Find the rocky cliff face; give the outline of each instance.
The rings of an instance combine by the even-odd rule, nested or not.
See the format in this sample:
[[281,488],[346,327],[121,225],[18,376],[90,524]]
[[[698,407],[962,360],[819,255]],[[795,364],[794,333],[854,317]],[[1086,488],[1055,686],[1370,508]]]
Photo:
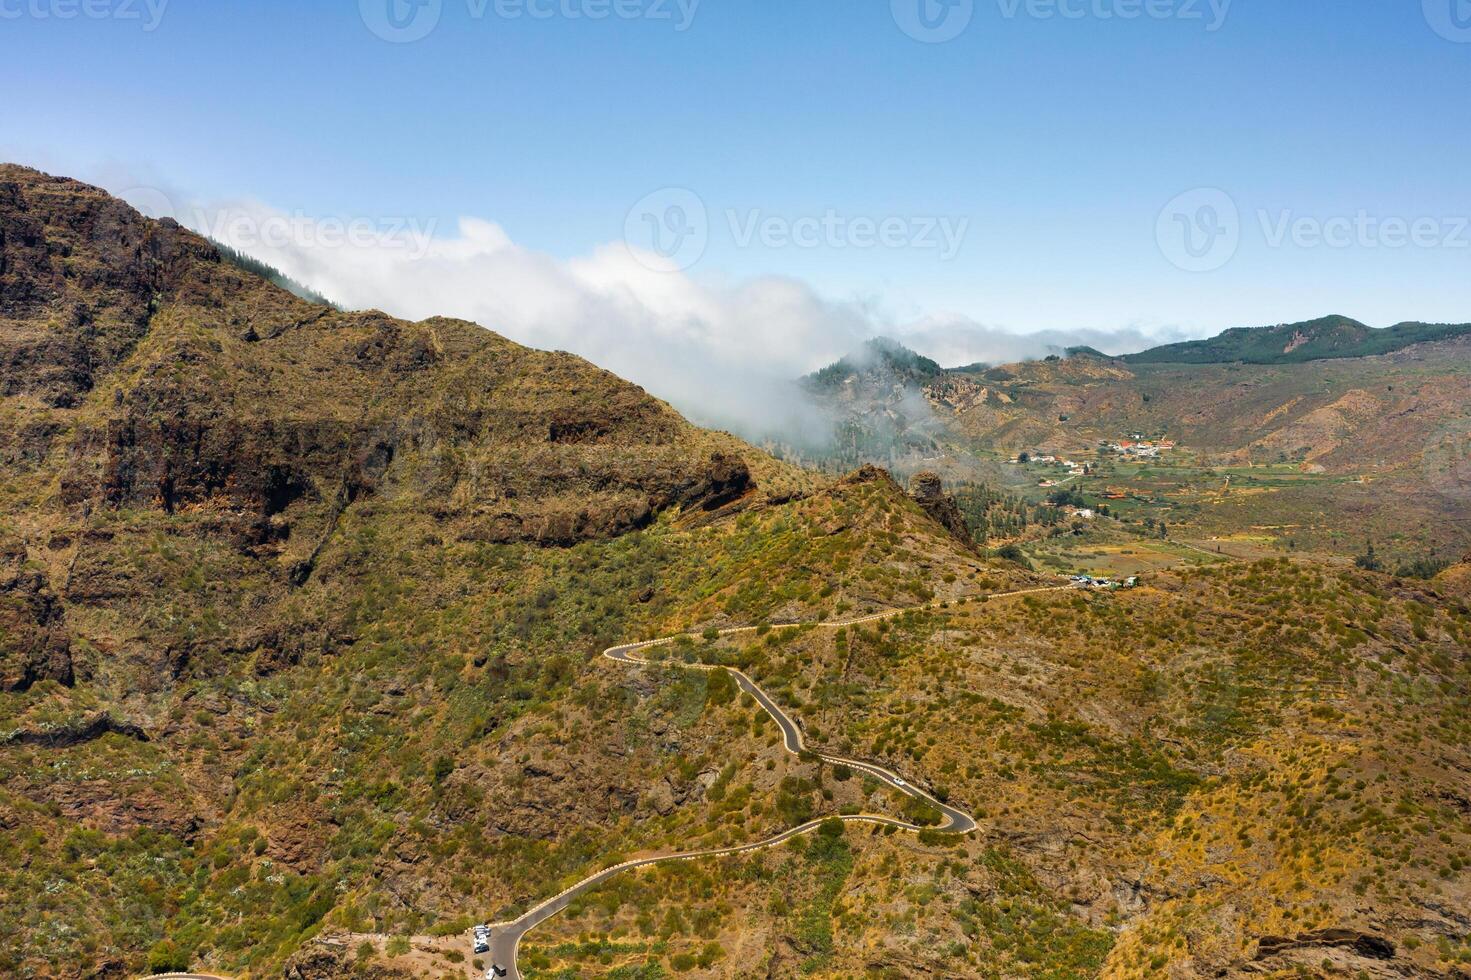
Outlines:
[[186,240],[174,223],[150,223],[122,203],[93,188],[11,167],[0,168],[0,369],[0,395],[29,394],[54,407],[74,407],[99,379],[118,364],[147,332],[155,295],[168,288]]
[[39,680],[53,680],[67,686],[73,682],[74,671],[62,604],[51,590],[42,571],[28,566],[24,545],[18,538],[0,535],[0,691],[26,690]]
[[[441,539],[564,547],[644,529],[666,510],[707,513],[756,501],[758,479],[789,480],[789,471],[764,456],[750,463],[737,440],[696,429],[642,390],[573,356],[525,349],[473,324],[446,319],[406,324],[376,312],[344,313],[308,303],[226,262],[213,245],[170,221],[150,221],[96,188],[13,166],[0,166],[0,463],[16,481],[0,512],[26,515],[4,564],[5,685],[26,686],[43,677],[70,678],[61,607],[66,598],[89,605],[89,616],[131,605],[163,584],[128,558],[152,534],[178,535],[211,552],[257,606],[276,605],[312,579],[324,550],[350,513],[387,509],[431,517]],[[203,652],[252,649],[259,626],[225,624],[181,643],[120,626],[138,618],[132,609],[107,628],[108,640],[173,673]]]
[[969,548],[975,549],[974,539],[954,498],[944,493],[942,477],[932,472],[926,471],[915,474],[910,481],[910,496],[933,518],[950,532],[956,539]]
[[635,529],[669,506],[698,507],[746,494],[755,484],[732,446],[697,430],[639,389],[568,355],[528,351],[471,324],[442,320],[410,325],[376,313],[341,313],[312,305],[222,262],[214,246],[171,222],[148,221],[95,188],[6,166],[0,173],[0,386],[28,438],[11,437],[11,453],[38,461],[68,429],[68,466],[60,504],[144,508],[170,513],[206,507],[220,513],[219,528],[251,547],[286,538],[301,509],[331,513],[396,483],[462,525],[456,530],[490,539],[563,545]]

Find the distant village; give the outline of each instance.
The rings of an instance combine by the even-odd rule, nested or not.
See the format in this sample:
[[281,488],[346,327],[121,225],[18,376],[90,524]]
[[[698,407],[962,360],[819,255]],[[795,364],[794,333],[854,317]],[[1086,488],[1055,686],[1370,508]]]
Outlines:
[[[1019,465],[1035,464],[1060,467],[1067,473],[1065,478],[1043,478],[1038,485],[1041,489],[1052,489],[1062,486],[1074,479],[1091,475],[1094,469],[1093,463],[1075,461],[1052,453],[1039,450],[1035,452],[1022,452],[1011,461]],[[1099,453],[1112,453],[1133,459],[1156,459],[1178,447],[1174,441],[1146,439],[1137,433],[1133,438],[1099,443]],[[1070,516],[1092,521],[1099,515],[1091,508],[1068,505],[1059,507]],[[1109,500],[1127,499],[1124,491],[1111,489],[1103,494]]]
[[1172,441],[1161,441],[1145,440],[1137,436],[1134,440],[1120,440],[1116,442],[1105,444],[1105,448],[1116,453],[1141,458],[1159,458],[1162,453],[1174,450],[1177,446]]
[[[1149,440],[1137,435],[1133,438],[1100,443],[1100,451],[1138,458],[1160,458],[1164,453],[1176,450],[1176,442],[1165,440]],[[1024,451],[1011,461],[1018,464],[1057,465],[1063,467],[1070,477],[1086,476],[1091,472],[1091,464],[1078,462],[1038,450],[1030,453]],[[1043,486],[1050,485],[1044,481]]]

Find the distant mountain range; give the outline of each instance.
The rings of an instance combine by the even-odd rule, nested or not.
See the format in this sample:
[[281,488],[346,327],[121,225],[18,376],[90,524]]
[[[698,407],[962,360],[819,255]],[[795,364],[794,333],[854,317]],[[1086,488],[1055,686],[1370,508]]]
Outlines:
[[1407,322],[1379,330],[1347,317],[1332,315],[1314,321],[1255,328],[1238,328],[1229,330],[1214,338],[1167,345],[1122,357],[1129,363],[1163,363],[1212,364],[1236,362],[1252,364],[1281,364],[1388,354],[1418,344],[1454,338],[1471,334],[1471,324],[1434,324]]
[[[1295,466],[1325,476],[1311,487],[1304,481],[1276,487],[1259,501],[1262,510],[1232,521],[1317,529],[1295,532],[1343,547],[1360,546],[1369,526],[1388,536],[1412,533],[1417,541],[1432,526],[1447,547],[1471,546],[1471,530],[1452,518],[1457,495],[1438,492],[1458,463],[1455,435],[1465,429],[1466,404],[1471,397],[1471,326],[1406,323],[1379,330],[1342,316],[1301,323],[1229,331],[1215,338],[1170,345],[1116,358],[1087,347],[1035,361],[993,366],[980,364],[948,369],[890,339],[871,341],[853,354],[802,380],[805,389],[836,421],[830,467],[877,462],[903,472],[936,468],[951,478],[997,481],[1020,477],[998,463],[1023,451],[1074,456],[1093,452],[1102,443],[1141,434],[1174,440],[1189,448],[1192,461],[1208,466]],[[1323,518],[1349,510],[1361,515],[1353,536],[1344,536],[1341,523]]]
[[[1404,322],[1385,328],[1374,328],[1346,316],[1330,315],[1315,320],[1269,326],[1232,328],[1212,338],[1173,343],[1123,355],[1109,355],[1089,346],[1075,346],[1045,360],[1080,357],[1136,364],[1289,364],[1390,354],[1413,346],[1471,335],[1471,323],[1451,324]],[[889,337],[876,337],[843,358],[801,379],[805,388],[817,392],[832,391],[857,379],[925,384],[950,374],[982,374],[994,366],[980,362],[949,368]]]

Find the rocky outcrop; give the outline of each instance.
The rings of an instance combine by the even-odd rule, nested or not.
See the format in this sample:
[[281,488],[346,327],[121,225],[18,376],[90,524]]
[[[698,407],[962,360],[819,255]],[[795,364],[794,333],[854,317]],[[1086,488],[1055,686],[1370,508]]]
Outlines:
[[297,805],[279,808],[271,814],[266,837],[268,843],[266,853],[270,859],[301,874],[309,874],[318,870],[329,852],[328,839],[333,828],[329,815],[314,805]]
[[345,940],[333,936],[312,940],[289,958],[282,973],[283,980],[341,980],[346,976],[358,980],[413,980],[415,973],[389,965],[359,961]]
[[889,471],[871,464],[865,464],[843,478],[840,482],[840,486],[856,486],[869,483],[885,483],[897,489],[898,485]]
[[42,680],[53,680],[68,686],[75,682],[70,638],[66,630],[63,606],[50,589],[44,573],[27,565],[25,545],[17,539],[0,537],[0,691],[23,691]]
[[10,743],[41,746],[49,748],[62,748],[89,742],[108,734],[114,734],[144,742],[149,740],[148,734],[136,725],[116,719],[109,713],[102,712],[80,721],[50,728],[22,728],[10,733],[0,744]]
[[942,478],[933,472],[921,472],[912,477],[910,483],[910,496],[923,509],[969,549],[975,550],[974,539],[953,497],[944,493]]
[[204,825],[203,819],[191,809],[188,799],[175,793],[163,793],[151,787],[137,787],[120,796],[113,785],[102,779],[85,781],[52,783],[38,794],[41,800],[53,806],[68,820],[108,834],[125,835],[142,828],[169,834],[182,841],[191,842],[197,838]]
[[1256,959],[1261,961],[1290,951],[1317,948],[1336,948],[1348,950],[1363,958],[1378,960],[1390,960],[1396,956],[1396,948],[1393,943],[1383,938],[1348,929],[1329,929],[1301,934],[1293,938],[1267,936],[1260,939]]
[[685,509],[698,508],[707,512],[717,510],[740,499],[755,488],[749,468],[745,462],[737,457],[723,453],[715,453],[710,456],[707,464],[696,482],[678,495],[677,502]]

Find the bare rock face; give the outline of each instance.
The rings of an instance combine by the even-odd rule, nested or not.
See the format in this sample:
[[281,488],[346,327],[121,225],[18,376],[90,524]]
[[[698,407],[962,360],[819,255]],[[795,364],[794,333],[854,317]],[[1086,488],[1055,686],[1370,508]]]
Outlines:
[[304,948],[293,955],[287,963],[283,973],[284,980],[332,980],[349,974],[347,951],[343,948],[318,944],[314,944]]
[[910,482],[910,496],[933,518],[970,549],[975,549],[974,540],[957,505],[952,497],[944,493],[943,482],[939,475],[926,471],[914,475]]
[[872,464],[865,464],[842,479],[841,486],[854,486],[876,482],[898,487],[889,471]]
[[[152,509],[168,514],[208,512],[214,533],[263,558],[291,550],[294,586],[312,577],[315,549],[345,509],[389,494],[435,516],[453,537],[560,547],[637,531],[669,507],[710,515],[742,500],[755,486],[748,466],[641,389],[570,355],[525,349],[471,323],[438,319],[409,324],[376,312],[350,313],[312,304],[228,263],[213,244],[170,221],[151,221],[96,187],[0,164],[0,398],[22,395],[41,404],[0,433],[0,459],[39,465],[60,438],[70,439],[70,469],[61,475],[61,503],[77,508]],[[312,540],[295,548],[285,542],[308,528]]]
[[917,501],[923,504],[943,500],[944,498],[942,477],[932,472],[926,471],[915,474],[911,480],[911,496]]
[[50,590],[44,573],[27,567],[25,546],[15,538],[0,538],[0,691],[23,691],[42,680],[54,680],[69,687],[74,681],[70,639],[65,627],[65,615],[60,601]]
[[722,453],[716,453],[711,455],[697,482],[679,495],[678,501],[685,509],[698,508],[707,512],[717,510],[742,498],[755,487],[747,464],[738,457]]
[[362,980],[411,980],[412,975],[407,971],[380,964],[355,962],[353,955],[343,941],[323,938],[312,941],[293,954],[284,967],[282,974],[284,980],[340,980],[345,977],[353,977]]
[[75,407],[105,373],[120,363],[146,334],[156,308],[153,297],[170,284],[186,249],[204,244],[171,221],[150,222],[122,202],[93,187],[15,167],[0,168],[0,326],[0,395],[29,394],[58,409]]
[[331,829],[328,816],[314,806],[298,804],[288,808],[282,808],[274,814],[267,836],[267,855],[273,860],[301,874],[310,874],[319,869],[329,851],[327,837]]
[[48,803],[55,805],[66,818],[79,824],[110,834],[125,834],[144,828],[166,833],[186,842],[193,842],[204,824],[202,818],[193,812],[186,799],[164,795],[149,787],[130,792],[124,799],[119,797],[112,786],[102,780],[54,784],[43,795]]

